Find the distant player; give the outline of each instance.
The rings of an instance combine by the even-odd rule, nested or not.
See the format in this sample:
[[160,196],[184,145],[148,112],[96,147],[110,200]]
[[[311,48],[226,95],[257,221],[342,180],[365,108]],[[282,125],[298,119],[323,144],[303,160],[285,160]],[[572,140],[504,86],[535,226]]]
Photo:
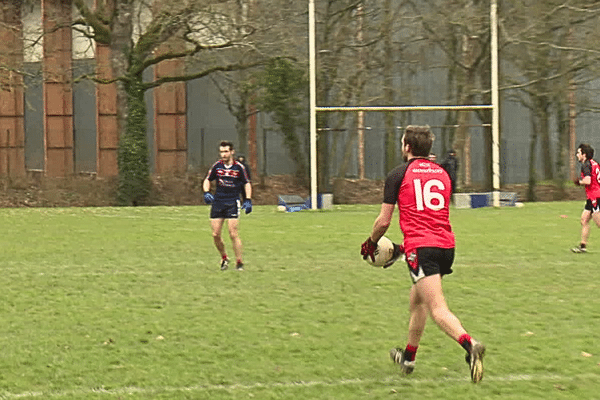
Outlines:
[[[252,189],[249,177],[244,165],[234,159],[235,152],[233,144],[228,141],[222,141],[219,146],[220,160],[213,164],[203,182],[204,200],[207,204],[211,204],[210,221],[214,243],[222,258],[220,266],[223,271],[228,268],[229,261],[221,234],[225,219],[227,220],[229,233],[236,258],[236,270],[243,271],[242,245],[238,229],[238,221],[240,208],[244,209],[247,215],[252,211]],[[211,181],[216,181],[216,190],[214,196],[210,193]],[[240,207],[240,193],[245,190],[246,198]]]
[[392,170],[386,179],[384,189],[384,197],[380,213],[374,223],[371,235],[362,245],[361,252],[364,258],[372,256],[377,246],[377,242],[388,230],[396,204],[398,204],[400,227],[404,236],[404,242],[398,249],[404,252],[413,284],[410,294],[410,317],[407,344],[405,348],[395,348],[390,351],[391,359],[399,365],[404,374],[412,373],[415,366],[415,357],[429,315],[442,331],[459,343],[467,352],[466,359],[470,366],[472,382],[478,383],[483,377],[483,358],[485,351],[485,346],[471,338],[458,319],[449,309],[445,300],[442,288],[442,277],[452,273],[452,266],[455,254],[455,239],[449,220],[449,205],[451,193],[451,182],[448,173],[440,166],[428,158],[434,137],[428,126],[408,126],[401,140],[403,157],[407,163]]
[[449,149],[447,153],[446,157],[440,164],[446,171],[449,175],[452,183],[452,194],[456,193],[457,174],[458,168],[458,161],[455,150]]
[[[237,160],[239,162],[243,165],[246,170],[247,176],[248,176],[248,180],[251,181],[251,174],[250,169],[247,164],[246,161],[246,159],[244,155],[238,155]],[[244,189],[243,191],[242,189],[241,194],[242,201],[245,201],[247,197]]]
[[587,244],[590,233],[590,220],[593,219],[597,226],[600,227],[600,165],[593,159],[594,149],[588,144],[580,144],[577,150],[576,155],[578,161],[582,164],[580,178],[575,178],[574,183],[577,185],[584,185],[587,199],[581,217],[581,241],[579,245],[570,250],[575,253],[583,253],[587,252]]

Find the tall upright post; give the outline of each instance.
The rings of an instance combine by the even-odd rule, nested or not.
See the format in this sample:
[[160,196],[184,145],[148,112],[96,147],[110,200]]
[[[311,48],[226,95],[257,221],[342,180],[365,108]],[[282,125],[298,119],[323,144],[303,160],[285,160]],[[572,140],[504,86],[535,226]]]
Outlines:
[[[364,136],[365,130],[365,118],[364,111],[358,111],[357,116],[358,149],[358,161],[359,179],[365,179],[365,140]],[[357,41],[361,47],[359,55],[359,66],[361,73],[364,71],[365,65],[363,43],[363,31],[364,9],[363,3],[360,3],[357,8],[358,24]],[[359,94],[359,99],[362,100],[362,90]],[[364,78],[360,77],[361,81]]]
[[491,0],[490,20],[491,28],[491,72],[492,116],[492,151],[493,173],[493,207],[500,207],[500,175],[499,160],[500,156],[499,145],[499,102],[498,69],[498,45],[497,12],[497,0]]
[[317,131],[316,108],[316,81],[315,50],[315,11],[314,0],[309,0],[308,8],[309,28],[309,54],[310,104],[310,158],[311,192],[311,209],[317,209]]

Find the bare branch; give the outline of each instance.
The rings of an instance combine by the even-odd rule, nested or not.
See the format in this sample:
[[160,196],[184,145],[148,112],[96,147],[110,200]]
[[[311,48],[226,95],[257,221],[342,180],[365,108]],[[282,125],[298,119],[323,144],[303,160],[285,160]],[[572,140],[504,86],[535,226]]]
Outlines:
[[[72,0],[80,13],[84,19],[86,24],[92,27],[94,32],[93,37],[98,43],[109,45],[111,41],[111,36],[110,29],[102,13],[95,13],[90,10],[87,6],[84,0]],[[78,21],[74,24],[78,24],[81,22]]]
[[144,90],[150,89],[161,85],[165,83],[174,82],[182,82],[196,79],[204,77],[216,72],[228,72],[244,70],[266,64],[264,60],[247,64],[242,63],[238,63],[220,66],[215,66],[204,70],[194,74],[177,76],[170,76],[162,77],[152,82],[144,84],[143,89]]

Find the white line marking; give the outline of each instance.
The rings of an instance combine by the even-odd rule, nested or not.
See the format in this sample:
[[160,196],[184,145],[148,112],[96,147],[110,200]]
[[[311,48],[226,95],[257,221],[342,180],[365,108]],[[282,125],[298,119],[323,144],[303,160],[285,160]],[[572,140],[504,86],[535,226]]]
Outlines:
[[[364,379],[360,378],[348,379],[343,379],[336,381],[305,381],[261,383],[221,385],[197,385],[181,387],[158,387],[154,388],[132,387],[126,387],[114,389],[93,388],[68,390],[55,392],[46,392],[0,393],[0,400],[31,398],[57,398],[73,396],[83,396],[91,394],[104,394],[111,396],[122,394],[146,394],[170,392],[200,392],[210,390],[250,390],[258,388],[282,388],[325,386],[329,387],[364,384],[381,383],[399,383],[415,385],[439,382],[467,382],[471,380],[467,377],[459,378],[445,378],[415,379],[395,376],[381,379]],[[584,378],[584,374],[571,377],[556,375],[531,375],[523,374],[521,375],[491,376],[486,376],[483,381],[501,382],[538,381],[548,381],[571,380],[577,377]]]

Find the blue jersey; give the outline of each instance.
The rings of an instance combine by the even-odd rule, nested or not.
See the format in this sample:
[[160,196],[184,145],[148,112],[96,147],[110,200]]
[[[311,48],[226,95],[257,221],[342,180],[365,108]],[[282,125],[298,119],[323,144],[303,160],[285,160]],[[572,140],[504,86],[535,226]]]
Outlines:
[[216,181],[215,201],[228,202],[238,200],[245,184],[250,182],[246,169],[240,162],[236,161],[228,167],[223,161],[217,161],[210,169],[206,178],[210,181]]

